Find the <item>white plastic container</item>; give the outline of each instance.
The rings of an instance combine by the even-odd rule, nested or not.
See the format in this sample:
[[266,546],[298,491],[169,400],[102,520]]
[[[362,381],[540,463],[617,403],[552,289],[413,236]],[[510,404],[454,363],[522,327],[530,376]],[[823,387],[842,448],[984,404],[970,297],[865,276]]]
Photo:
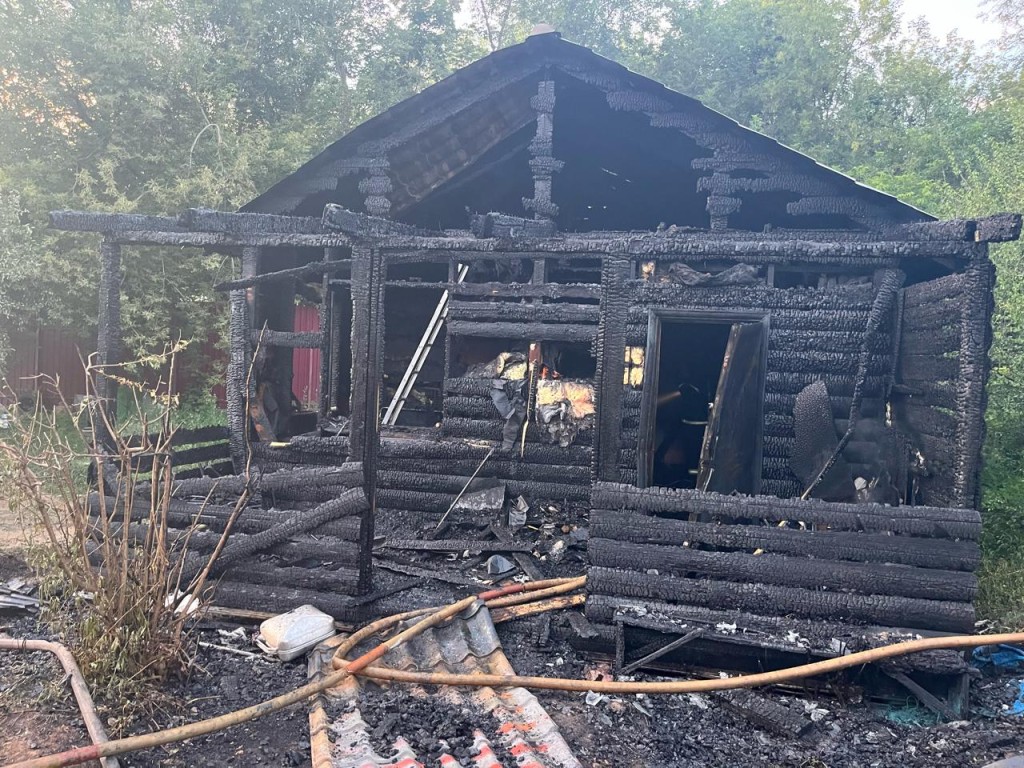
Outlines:
[[276,655],[283,661],[289,661],[305,654],[318,644],[336,633],[333,617],[310,605],[305,605],[262,622],[259,633],[254,642],[265,652]]

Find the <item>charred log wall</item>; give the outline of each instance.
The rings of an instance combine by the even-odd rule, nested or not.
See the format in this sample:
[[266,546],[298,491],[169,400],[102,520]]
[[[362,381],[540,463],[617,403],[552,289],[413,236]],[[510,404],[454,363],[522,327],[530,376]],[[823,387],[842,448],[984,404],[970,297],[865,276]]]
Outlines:
[[[793,408],[799,391],[819,378],[828,385],[838,434],[844,433],[866,328],[876,290],[870,285],[837,286],[825,289],[806,287],[777,288],[764,284],[722,287],[690,286],[634,281],[630,284],[631,299],[626,330],[626,347],[647,347],[649,309],[676,309],[712,312],[762,312],[769,317],[768,345],[763,434],[762,493],[783,497],[798,496],[803,490],[788,464],[794,443]],[[867,419],[878,419],[884,412],[882,397],[892,370],[892,323],[889,317],[878,334],[869,340],[868,366],[862,415]],[[624,385],[618,468],[621,482],[637,483],[636,451],[640,449],[641,384]],[[845,455],[855,471],[870,477],[868,466],[877,459],[877,448],[871,441],[852,440]],[[658,364],[656,360],[645,360],[646,367]]]
[[917,487],[924,504],[974,507],[978,505],[978,479],[984,423],[984,390],[989,368],[988,349],[991,342],[992,286],[992,264],[983,256],[975,257],[965,272],[913,285],[904,290],[901,313],[897,386],[893,399],[893,417],[899,429],[907,435],[913,448],[923,457],[923,466],[918,468]]
[[[815,500],[782,500],[764,496],[726,496],[686,490],[640,489],[622,484],[596,483],[593,490],[589,553],[587,616],[593,623],[608,624],[651,616],[678,617],[690,627],[705,627],[709,638],[733,643],[749,632],[743,641],[778,646],[803,644],[805,652],[828,656],[844,652],[832,642],[838,639],[853,650],[888,636],[916,632],[971,632],[974,622],[975,570],[979,563],[980,514],[970,509],[827,503]],[[827,628],[827,637],[801,636],[799,644],[788,630],[801,623]]]

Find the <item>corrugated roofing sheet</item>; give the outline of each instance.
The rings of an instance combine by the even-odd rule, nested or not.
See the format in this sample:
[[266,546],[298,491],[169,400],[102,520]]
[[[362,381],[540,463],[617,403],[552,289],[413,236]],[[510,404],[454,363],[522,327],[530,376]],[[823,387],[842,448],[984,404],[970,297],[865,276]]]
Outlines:
[[[313,768],[407,768],[435,766],[457,768],[582,768],[555,724],[534,695],[522,688],[505,689],[440,687],[431,693],[421,686],[403,686],[402,691],[409,700],[431,698],[452,711],[473,712],[476,725],[485,714],[490,728],[467,726],[469,733],[434,733],[438,745],[431,755],[417,755],[409,741],[400,735],[391,742],[389,754],[382,755],[374,749],[371,736],[379,724],[365,722],[359,704],[380,693],[382,687],[373,681],[351,678],[317,701],[310,713]],[[487,609],[480,603],[449,623],[428,631],[385,655],[382,664],[398,669],[466,673],[515,674],[504,653]],[[311,678],[330,671],[331,657],[341,638],[334,638],[319,647],[310,658]],[[472,741],[471,758],[457,757],[448,745],[448,740]],[[409,729],[419,727],[411,721]],[[506,755],[502,763],[499,754]]]

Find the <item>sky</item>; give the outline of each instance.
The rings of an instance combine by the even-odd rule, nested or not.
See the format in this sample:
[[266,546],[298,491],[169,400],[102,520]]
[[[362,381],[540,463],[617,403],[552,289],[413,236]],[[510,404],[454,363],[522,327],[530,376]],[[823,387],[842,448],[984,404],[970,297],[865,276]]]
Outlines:
[[981,0],[902,0],[903,11],[906,19],[914,19],[922,16],[926,18],[930,25],[934,34],[943,37],[955,29],[960,36],[970,39],[980,46],[992,41],[998,36],[1000,27],[997,23],[979,18],[981,10]]

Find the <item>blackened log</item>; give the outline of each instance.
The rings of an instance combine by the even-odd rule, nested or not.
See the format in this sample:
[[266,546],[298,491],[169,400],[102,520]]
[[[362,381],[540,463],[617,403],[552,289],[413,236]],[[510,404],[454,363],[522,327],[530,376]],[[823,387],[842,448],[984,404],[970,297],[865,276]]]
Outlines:
[[256,585],[227,579],[223,579],[217,586],[214,596],[215,605],[231,608],[279,613],[287,612],[300,605],[310,604],[339,620],[361,619],[352,605],[353,597],[326,591],[299,589],[273,585]]
[[557,233],[555,222],[549,219],[530,219],[493,212],[470,216],[470,231],[479,238],[502,237],[552,237]]
[[[310,561],[338,566],[357,567],[364,558],[357,543],[326,535],[319,535],[315,538],[300,537],[268,547],[265,551],[287,563]],[[214,551],[222,537],[222,533],[197,529],[172,529],[167,530],[168,543],[173,549],[186,555],[186,573],[190,573],[198,566],[205,565],[205,557]],[[143,542],[152,533],[149,524],[131,523],[128,528],[129,540],[135,544]],[[109,533],[112,538],[118,539],[122,536],[123,525],[110,526]],[[242,540],[250,535],[233,535],[228,541]],[[92,534],[97,539],[102,538],[102,532],[97,528]],[[100,545],[97,543],[91,546],[97,557]]]
[[[737,522],[762,520],[771,523],[797,521],[843,531],[860,531],[943,538],[978,540],[981,529],[981,516],[976,510],[915,506],[892,507],[870,503],[861,504],[822,502],[817,500],[781,499],[752,496],[726,496],[685,489],[650,488],[642,489],[610,483],[597,483],[592,490],[592,505],[595,510],[628,510],[656,515],[685,518],[695,515],[705,515],[724,521]],[[595,512],[594,519],[614,519],[601,512]]]
[[908,286],[905,290],[905,308],[910,309],[924,305],[929,305],[951,299],[956,300],[962,295],[966,279],[963,274],[956,274]]
[[231,457],[236,473],[242,473],[248,464],[250,438],[248,410],[247,405],[253,396],[254,390],[249,379],[251,356],[249,318],[246,293],[243,289],[230,292],[229,351],[225,382],[226,396],[226,405]]
[[177,497],[196,496],[204,497],[211,493],[219,497],[239,495],[247,486],[252,490],[272,492],[288,489],[294,487],[303,488],[329,486],[341,486],[352,487],[363,484],[363,468],[359,462],[350,462],[342,465],[319,468],[300,468],[268,473],[253,472],[250,477],[239,475],[221,478],[199,478],[176,481],[172,487],[172,494]]
[[[240,537],[231,537],[214,564],[211,573],[219,573],[228,567],[254,554],[284,543],[293,536],[310,531],[336,519],[353,515],[369,512],[366,496],[361,488],[348,490],[336,499],[317,506],[310,510],[292,512],[286,520],[258,533],[245,535]],[[190,580],[193,573],[187,572]]]
[[452,296],[487,297],[491,296],[504,299],[521,298],[581,299],[599,299],[601,295],[601,286],[597,284],[562,284],[552,283],[538,284],[489,282],[487,283],[471,283],[449,284],[448,289]]
[[917,405],[911,402],[898,405],[894,410],[894,416],[899,422],[907,427],[915,434],[923,433],[937,437],[955,441],[959,428],[959,423],[956,417],[932,407]]
[[[228,212],[203,208],[189,208],[177,218],[183,228],[194,231],[215,232],[234,234],[273,233],[320,234],[326,232],[320,219],[312,217],[279,215],[262,213]],[[138,226],[131,229],[149,229],[153,227]]]
[[930,382],[957,381],[960,369],[960,362],[959,357],[942,357],[934,355],[920,355],[908,354],[900,356],[899,365],[900,380],[912,384],[916,382]]
[[279,587],[307,589],[333,593],[354,594],[358,581],[358,571],[353,568],[340,568],[336,570],[277,565],[271,562],[247,562],[231,568],[226,572],[225,577],[233,581],[251,584]]
[[530,322],[526,323],[498,322],[479,322],[464,320],[451,320],[447,322],[448,333],[453,336],[463,336],[548,341],[592,342],[597,333],[597,325],[591,325]]
[[175,218],[168,217],[121,213],[105,213],[62,210],[49,212],[49,223],[52,228],[65,231],[95,232],[114,233],[129,230],[158,230],[168,232],[181,232],[185,230]]
[[[772,393],[795,394],[816,380],[824,380],[831,397],[848,397],[853,395],[854,381],[853,376],[846,375],[782,372],[769,371],[766,376],[766,392]],[[881,391],[885,382],[884,376],[868,376],[865,382],[864,392]]]
[[[485,440],[500,441],[504,424],[499,418],[488,420],[465,419],[452,417],[444,420],[441,427],[442,434],[446,436],[470,438]],[[526,435],[527,444],[534,443],[552,443],[551,436],[544,427],[540,427],[534,422],[530,422],[527,428]],[[591,442],[593,430],[589,428],[582,428],[576,435],[572,445],[585,446]]]
[[1020,238],[1022,227],[1022,217],[1020,213],[1002,213],[980,219],[976,222],[975,241],[980,242],[1004,242],[1016,240]]
[[[429,440],[385,437],[381,441],[381,457],[443,460],[456,459],[481,461],[492,447],[488,445],[474,445],[455,439]],[[532,464],[537,463],[567,466],[589,466],[591,451],[589,447],[574,444],[564,448],[556,445],[532,444],[528,443],[524,455],[520,458],[518,448],[506,452],[501,449],[500,444],[494,449],[493,458],[498,459],[508,458],[514,461]]]
[[122,279],[121,246],[105,240],[101,245],[101,266],[99,284],[97,343],[97,363],[99,367],[95,376],[95,393],[103,413],[103,418],[98,416],[94,419],[97,429],[97,444],[105,451],[112,448],[113,438],[106,425],[116,426],[118,385],[116,367],[123,362],[123,334],[121,312],[121,283]]
[[752,724],[762,729],[790,739],[798,739],[813,729],[813,721],[789,707],[783,705],[774,700],[749,690],[738,689],[714,692],[713,697],[723,703],[726,707],[747,719]]
[[533,304],[522,304],[510,301],[452,301],[449,306],[449,321],[470,320],[478,322],[491,321],[501,321],[543,323],[597,324],[599,320],[600,308],[597,304],[569,304],[565,303],[541,305]]
[[590,486],[590,471],[588,462],[584,462],[577,466],[563,465],[551,465],[546,463],[490,459],[480,467],[480,460],[472,459],[422,459],[386,457],[381,459],[379,465],[381,471],[414,472],[425,474],[444,474],[453,473],[469,478],[479,466],[478,477],[526,481],[557,482],[575,485]]
[[976,244],[956,241],[869,241],[853,238],[819,241],[793,234],[785,240],[770,240],[753,236],[745,240],[711,236],[703,238],[684,233],[674,236],[664,233],[614,233],[572,234],[546,239],[508,239],[482,240],[473,236],[433,237],[392,236],[384,244],[390,257],[400,261],[420,261],[454,253],[463,261],[508,257],[525,252],[538,252],[555,255],[588,255],[603,254],[631,257],[657,258],[663,256],[680,260],[705,261],[709,259],[734,260],[750,264],[777,263],[789,264],[798,261],[825,262],[836,265],[880,267],[880,260],[953,258],[968,259],[976,252]]
[[320,349],[323,344],[323,335],[318,332],[297,332],[262,330],[252,332],[252,343],[277,347],[303,349]]
[[[984,414],[987,401],[986,386],[990,371],[989,350],[993,340],[991,319],[994,313],[994,295],[995,267],[985,254],[971,261],[965,272],[965,288],[960,331],[961,337],[958,359],[959,367],[957,386],[957,411],[956,459],[952,478],[955,502],[962,506],[978,506],[980,502],[980,474],[983,446],[986,434]],[[1020,230],[1020,216],[1015,221],[1016,237]]]
[[901,354],[924,355],[943,355],[960,351],[960,329],[956,327],[945,327],[926,329],[919,329],[905,318],[904,332],[900,344]]
[[[377,474],[378,488],[400,489],[449,494],[453,501],[468,481],[469,477],[388,471],[381,469]],[[589,498],[590,491],[589,485],[546,482],[531,479],[519,480],[508,478],[500,478],[506,485],[509,492],[514,495],[521,494],[536,497],[559,499],[584,500]]]
[[802,530],[754,525],[727,525],[648,517],[628,512],[615,513],[593,512],[591,520],[591,536],[644,544],[692,545],[698,543],[729,550],[763,550],[767,553],[805,555],[831,560],[849,560],[861,562],[892,563],[938,569],[973,571],[980,563],[979,547],[976,542],[867,533],[814,530]]
[[394,549],[439,552],[463,552],[467,551],[474,555],[483,552],[509,552],[526,553],[531,551],[533,547],[527,543],[518,543],[495,541],[488,541],[477,539],[443,539],[433,540],[387,539],[382,546],[389,549]]
[[490,419],[495,417],[498,413],[492,400],[488,398],[473,396],[455,396],[444,397],[443,412],[445,417],[460,417],[474,419]]
[[971,573],[872,563],[852,563],[766,554],[756,555],[740,552],[715,552],[687,548],[632,543],[592,537],[589,543],[589,555],[592,565],[695,578],[707,578],[844,592],[966,602],[971,601],[976,593],[978,579]]
[[322,222],[325,229],[335,230],[361,237],[373,236],[378,237],[400,234],[407,235],[428,232],[416,227],[377,216],[353,212],[339,205],[333,204],[327,204],[324,209]]
[[[887,627],[838,623],[833,620],[805,620],[790,616],[774,616],[729,610],[719,610],[693,606],[592,594],[588,594],[585,612],[589,620],[597,625],[613,624],[616,617],[637,617],[656,616],[666,623],[684,627],[701,626],[724,642],[746,637],[763,638],[778,647],[789,646],[791,650],[829,657],[925,636],[940,636],[944,633],[927,630],[912,630],[903,626]],[[958,674],[967,670],[963,654],[955,651],[936,651],[913,655],[906,658],[920,664],[920,668],[936,674]],[[786,638],[794,631],[798,638],[806,642],[806,647]]]
[[771,288],[759,283],[747,286],[699,287],[632,281],[630,285],[631,292],[637,300],[645,305],[670,304],[674,306],[713,307],[736,307],[772,310],[780,309],[811,311],[826,313],[833,311],[848,311],[860,305],[870,305],[874,293],[870,286],[856,286],[831,290],[824,290],[805,288]]
[[598,594],[679,602],[690,605],[745,611],[758,611],[775,615],[893,625],[953,632],[969,632],[973,630],[975,617],[973,606],[968,603],[875,595],[866,595],[785,587],[649,575],[633,571],[593,567],[588,572],[588,590]]

